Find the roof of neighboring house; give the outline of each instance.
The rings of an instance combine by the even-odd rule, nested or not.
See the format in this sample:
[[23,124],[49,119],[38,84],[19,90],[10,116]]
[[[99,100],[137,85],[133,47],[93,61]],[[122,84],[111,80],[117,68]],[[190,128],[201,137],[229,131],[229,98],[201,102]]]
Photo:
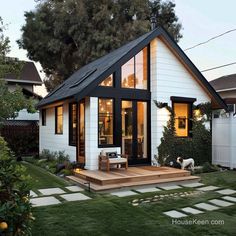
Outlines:
[[73,74],[59,86],[38,103],[38,107],[41,107],[59,101],[70,98],[74,98],[78,101],[90,93],[94,89],[109,75],[114,72],[115,68],[121,66],[146,46],[155,38],[160,36],[167,44],[186,65],[195,76],[200,84],[205,88],[214,100],[218,107],[228,109],[224,102],[201,73],[195,66],[182,50],[166,31],[161,27],[159,27],[149,32],[132,41],[100,58],[86,65],[77,71]]
[[39,102],[42,98],[43,97],[25,88],[22,88],[22,91],[25,96],[29,98],[34,98],[39,100]]
[[224,76],[223,76],[214,80],[210,81],[210,83],[214,88],[216,91],[225,90],[236,90],[236,74],[232,74]]
[[18,83],[27,83],[31,84],[40,85],[43,83],[35,66],[34,62],[31,62],[27,61],[22,63],[24,63],[24,64],[22,69],[19,75],[20,76],[18,76],[13,73],[9,73],[5,75],[3,79],[7,81],[7,82]]

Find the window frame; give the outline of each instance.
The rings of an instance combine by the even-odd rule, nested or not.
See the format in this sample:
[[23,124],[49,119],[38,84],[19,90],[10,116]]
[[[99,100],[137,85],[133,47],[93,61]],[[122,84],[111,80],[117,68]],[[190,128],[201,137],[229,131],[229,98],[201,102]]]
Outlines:
[[42,118],[41,123],[42,126],[46,126],[46,117],[47,113],[46,110],[47,112],[46,108],[45,108],[41,110],[41,120]]
[[[77,131],[78,125],[77,127],[78,123],[78,106],[76,102],[72,102],[70,103],[69,104],[69,146],[76,146],[77,140]],[[72,115],[73,109],[73,105],[75,105],[76,122],[76,126],[75,131],[76,138],[74,142],[73,142],[72,138],[73,140],[73,113]]]
[[[150,91],[150,44],[148,44],[128,60],[123,64],[120,67],[120,88],[123,89],[128,89],[142,91]],[[142,88],[137,88],[136,85],[136,57],[141,51],[145,49],[146,47],[147,53],[147,59],[146,57],[147,63],[147,75],[146,73],[147,79],[147,85],[146,89]],[[134,86],[133,88],[125,87],[122,86],[122,66],[123,66],[132,59],[133,57],[134,59]]]
[[[55,134],[58,135],[63,135],[63,112],[64,114],[63,109],[63,105],[59,105],[55,107]],[[57,115],[58,111],[56,110],[60,107],[62,107],[62,132],[58,132],[57,128],[58,120],[58,113]]]
[[[97,100],[98,107],[97,109],[98,113],[97,117],[98,117],[97,125],[98,129],[98,148],[115,147],[117,146],[115,142],[116,142],[114,128],[115,130],[115,123],[116,125],[115,118],[116,120],[115,115],[115,102],[116,100],[114,98],[110,97],[98,97],[98,102]],[[99,141],[99,99],[110,100],[114,101],[112,102],[113,106],[112,108],[113,124],[113,132],[112,136],[113,144],[100,144]]]
[[187,136],[179,136],[175,135],[176,138],[192,138],[192,126],[193,110],[193,104],[196,100],[195,98],[179,97],[171,97],[173,113],[174,113],[174,123],[176,119],[175,116],[175,108],[174,104],[177,103],[186,104],[188,108],[188,120],[187,118],[188,125]]

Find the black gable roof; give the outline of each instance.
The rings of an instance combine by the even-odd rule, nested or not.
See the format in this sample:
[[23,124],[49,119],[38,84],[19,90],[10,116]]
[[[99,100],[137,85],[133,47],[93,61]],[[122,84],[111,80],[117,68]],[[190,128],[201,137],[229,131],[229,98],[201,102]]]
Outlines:
[[123,46],[100,58],[86,65],[77,71],[66,80],[62,84],[56,88],[43,99],[39,102],[38,106],[39,108],[46,105],[69,98],[74,98],[78,101],[84,97],[109,75],[114,72],[115,67],[123,65],[127,61],[141,50],[150,43],[150,41],[158,36],[162,36],[173,49],[189,67],[200,81],[212,95],[215,99],[219,105],[221,107],[226,109],[227,107],[224,102],[221,98],[215,91],[204,77],[181,49],[164,29],[159,27],[154,30],[149,32],[130,42]]

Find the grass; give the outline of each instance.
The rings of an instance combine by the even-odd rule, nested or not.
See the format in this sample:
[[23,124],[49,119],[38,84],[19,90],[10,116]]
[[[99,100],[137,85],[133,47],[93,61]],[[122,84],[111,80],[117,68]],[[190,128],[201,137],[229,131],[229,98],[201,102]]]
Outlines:
[[42,188],[63,187],[70,185],[70,183],[61,178],[58,177],[54,175],[39,167],[34,165],[27,162],[24,162],[23,164],[26,168],[27,169],[27,173],[31,176],[32,179],[30,185],[31,183],[31,188],[32,190],[36,190]]
[[[224,225],[199,225],[195,224],[191,225],[182,225],[172,224],[172,219],[162,214],[162,212],[174,209],[179,209],[186,206],[191,206],[197,203],[221,196],[217,193],[213,192],[209,192],[196,196],[179,198],[174,200],[172,199],[165,199],[155,204],[146,204],[136,207],[132,206],[129,202],[138,197],[134,196],[120,198],[106,194],[94,194],[85,192],[85,194],[91,196],[92,200],[77,202],[66,202],[59,205],[44,207],[34,208],[33,213],[36,219],[33,225],[33,236],[39,236],[43,235],[52,236],[100,235],[104,236],[141,235],[156,235],[160,236],[165,235],[185,236],[200,235],[235,235],[236,229],[236,206],[222,208],[219,210],[189,217],[185,219],[212,220],[224,220]],[[208,185],[212,185],[221,186],[225,188],[235,188],[236,175],[236,171],[228,171],[224,172],[218,172],[203,174],[201,176],[204,183]],[[46,187],[63,186],[64,181],[51,176],[45,176],[47,172],[31,165],[26,166],[34,179],[35,176],[39,182],[34,186]],[[140,198],[150,197],[156,195],[155,193],[146,193],[138,196]],[[167,192],[187,191],[191,189],[177,189]],[[157,194],[168,193],[163,191]]]

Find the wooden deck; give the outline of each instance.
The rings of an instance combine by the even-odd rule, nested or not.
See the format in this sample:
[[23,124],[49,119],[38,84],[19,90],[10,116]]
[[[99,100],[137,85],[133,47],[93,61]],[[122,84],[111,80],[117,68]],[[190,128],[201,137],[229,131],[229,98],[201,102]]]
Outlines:
[[166,167],[141,166],[143,167],[129,167],[127,170],[123,169],[113,169],[109,172],[96,170],[82,170],[78,173],[75,172],[74,176],[68,176],[68,180],[69,179],[75,182],[80,185],[87,187],[89,181],[91,190],[96,191],[102,191],[106,190],[123,188],[127,187],[147,185],[152,185],[171,182],[188,181],[195,181],[195,182],[200,180],[200,178],[196,176],[191,176],[191,173],[189,171],[172,168]]

